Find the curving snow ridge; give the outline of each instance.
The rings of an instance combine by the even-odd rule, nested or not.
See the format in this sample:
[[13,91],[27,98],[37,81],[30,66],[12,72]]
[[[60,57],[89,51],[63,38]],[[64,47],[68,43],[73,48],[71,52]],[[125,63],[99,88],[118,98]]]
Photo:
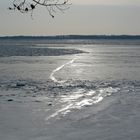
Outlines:
[[56,72],[60,71],[62,69],[67,65],[72,64],[75,60],[77,58],[73,58],[73,59],[66,63],[60,66],[53,70],[51,74],[50,75],[50,79],[55,82],[58,83],[63,83],[67,81],[64,80],[57,80],[54,75],[56,74]]

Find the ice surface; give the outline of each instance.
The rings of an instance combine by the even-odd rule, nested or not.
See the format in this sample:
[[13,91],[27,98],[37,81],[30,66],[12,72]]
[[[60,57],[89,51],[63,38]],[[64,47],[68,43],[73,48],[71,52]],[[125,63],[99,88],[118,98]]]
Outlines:
[[140,76],[139,72],[140,68],[140,47],[137,45],[97,45],[90,43],[90,45],[74,43],[70,44],[64,43],[55,44],[51,43],[51,45],[45,44],[41,45],[40,42],[31,43],[19,42],[15,44],[5,43],[0,44],[0,107],[0,139],[5,140],[17,140],[21,139],[34,140],[53,140],[58,139],[65,140],[78,139],[83,140],[87,139],[104,140],[119,140],[132,139],[136,140],[140,139],[139,131],[140,127],[139,121],[140,115],[140,105],[139,101],[140,97]]

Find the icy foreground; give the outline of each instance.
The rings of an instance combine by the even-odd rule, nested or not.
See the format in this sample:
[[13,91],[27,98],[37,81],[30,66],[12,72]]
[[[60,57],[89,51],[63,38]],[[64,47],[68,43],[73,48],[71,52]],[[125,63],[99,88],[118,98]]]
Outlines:
[[[76,88],[73,84],[68,86],[68,88],[59,86],[55,86],[56,90],[51,88],[49,92],[52,91],[52,95],[45,95],[45,93],[40,94],[44,88],[41,86],[36,93],[25,93],[25,87],[17,87],[17,89],[9,89],[6,91],[1,90],[0,113],[0,136],[2,140],[9,140],[7,139],[16,140],[22,139],[33,140],[39,140],[68,139],[68,140],[75,139],[97,139],[101,140],[116,139],[126,139],[130,140],[135,139],[139,139],[140,119],[139,121],[140,115],[140,94],[139,96],[140,89],[138,84],[133,82],[126,85],[122,85],[118,88],[119,85],[109,85],[111,84],[97,86],[89,85],[85,86],[85,83],[81,83],[81,85],[76,85]],[[36,87],[29,87],[33,90]],[[56,95],[57,92],[60,95]],[[33,85],[37,87],[37,85]]]
[[[24,44],[11,47],[12,51],[7,48],[8,50],[8,54],[3,45],[0,46],[3,50],[3,52],[0,59],[0,136],[0,140],[53,140],[57,139],[60,140],[94,140],[132,140],[132,139],[136,140],[140,139],[139,129],[140,131],[140,76],[139,72],[140,66],[140,47],[136,45],[132,46],[114,45],[109,46],[97,45],[61,45],[53,47],[52,48],[46,44],[37,44],[30,48],[34,48],[31,50]],[[60,54],[53,53],[61,48]],[[17,50],[17,56],[13,53]],[[48,50],[52,50],[48,56]],[[72,50],[70,54],[68,50]]]

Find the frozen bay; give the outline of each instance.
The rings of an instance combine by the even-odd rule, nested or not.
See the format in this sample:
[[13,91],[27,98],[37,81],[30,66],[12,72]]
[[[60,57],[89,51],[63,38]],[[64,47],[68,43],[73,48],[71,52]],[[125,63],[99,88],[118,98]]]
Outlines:
[[139,111],[140,87],[140,45],[131,43],[132,44],[107,43],[102,42],[101,44],[91,43],[82,41],[82,43],[71,41],[70,43],[66,42],[52,43],[37,41],[35,43],[31,40],[30,42],[22,41],[2,41],[0,45],[0,139],[5,140],[17,140],[21,139],[34,140],[47,140],[62,139],[66,140],[75,139],[89,139],[106,140],[110,139],[114,140],[121,139],[134,139],[136,140],[140,138],[139,132],[140,126],[139,121],[140,115]]

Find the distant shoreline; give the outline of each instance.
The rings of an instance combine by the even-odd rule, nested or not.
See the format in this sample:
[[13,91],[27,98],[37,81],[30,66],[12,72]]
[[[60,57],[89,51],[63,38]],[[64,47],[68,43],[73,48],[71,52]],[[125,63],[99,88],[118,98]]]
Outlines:
[[103,39],[106,40],[110,39],[111,40],[140,40],[140,35],[64,35],[48,36],[24,36],[20,35],[22,36],[0,36],[0,39],[22,39],[20,40],[24,39],[22,40],[27,39],[37,39],[41,40],[39,39],[45,40],[43,39],[53,40],[57,40],[61,39],[65,40],[69,40],[74,39],[72,40],[77,40],[81,39],[86,40],[94,39],[99,40]]

